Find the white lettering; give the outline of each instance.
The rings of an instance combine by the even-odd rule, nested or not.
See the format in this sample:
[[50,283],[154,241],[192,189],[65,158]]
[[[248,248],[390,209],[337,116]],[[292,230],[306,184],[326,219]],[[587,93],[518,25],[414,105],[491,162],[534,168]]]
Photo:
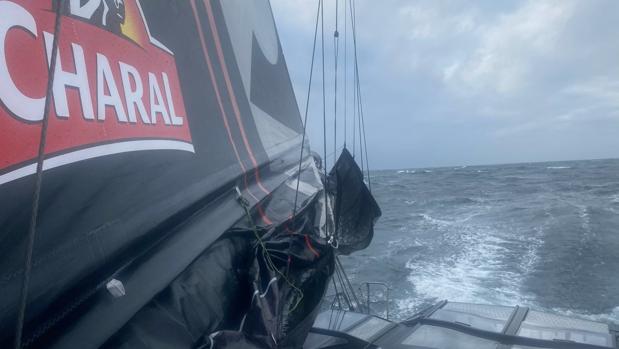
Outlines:
[[[130,122],[134,123],[136,122],[136,118],[134,106],[136,107],[140,115],[142,121],[146,124],[150,124],[150,120],[146,111],[142,100],[143,94],[143,85],[138,71],[132,66],[122,62],[119,62],[125,98],[127,105],[128,116]],[[131,85],[131,80],[133,80],[135,84],[135,90],[132,90]]]
[[162,74],[164,84],[164,88],[167,101],[169,108],[171,119],[173,125],[183,125],[184,120],[183,116],[177,116],[174,105],[171,93],[168,76],[164,71]]
[[37,36],[37,27],[34,18],[22,7],[11,2],[1,1],[0,7],[0,99],[4,104],[13,114],[22,119],[29,121],[41,121],[43,118],[43,114],[45,102],[45,97],[39,98],[32,98],[25,95],[21,92],[15,84],[10,75],[6,58],[5,45],[6,37],[10,29],[17,27],[25,29],[36,38]]
[[[85,119],[94,120],[94,114],[89,85],[83,49],[80,45],[73,43],[71,45],[73,54],[73,58],[76,72],[74,73],[63,71],[61,62],[60,55],[58,55],[55,68],[53,86],[53,94],[57,116],[66,118],[69,117],[69,111],[66,92],[66,87],[74,87],[78,89],[82,107],[82,112]],[[43,31],[48,59],[48,66],[51,65],[51,55],[54,35]]]
[[157,124],[157,113],[161,113],[163,118],[166,125],[170,125],[171,123],[167,110],[163,102],[162,94],[155,75],[149,72],[148,77],[150,97],[150,102],[151,120],[152,124]]
[[[83,119],[106,121],[108,111],[113,108],[119,122],[137,123],[137,113],[144,124],[156,124],[160,116],[165,125],[183,125],[185,116],[177,114],[168,75],[162,71],[161,76],[153,72],[148,72],[148,99],[150,110],[145,107],[145,86],[138,70],[134,66],[118,61],[123,90],[120,90],[107,56],[96,52],[96,66],[90,68],[96,69],[96,91],[91,92],[89,79],[84,50],[78,43],[71,43],[71,57],[68,52],[59,51],[54,70],[54,80],[52,86],[52,94],[56,117],[69,119],[71,111],[77,106],[69,106],[68,89],[73,88],[78,92]],[[0,102],[15,116],[23,120],[36,122],[42,120],[45,106],[45,96],[38,98],[32,98],[22,93],[11,76],[7,60],[6,41],[11,29],[21,29],[31,34],[33,38],[37,38],[37,25],[33,16],[23,7],[8,1],[0,1],[0,77]],[[72,14],[86,18],[93,15],[96,8],[100,5],[101,1],[70,0],[70,9]],[[43,40],[48,69],[50,68],[54,37],[51,33],[43,31]],[[96,98],[96,113],[92,98]]]
[[[117,117],[120,122],[127,122],[127,117],[122,102],[108,59],[104,56],[98,53],[96,54],[97,60],[97,90],[98,120],[105,120],[106,112],[106,106],[112,106],[115,110]],[[106,85],[109,91],[109,95],[104,94]]]

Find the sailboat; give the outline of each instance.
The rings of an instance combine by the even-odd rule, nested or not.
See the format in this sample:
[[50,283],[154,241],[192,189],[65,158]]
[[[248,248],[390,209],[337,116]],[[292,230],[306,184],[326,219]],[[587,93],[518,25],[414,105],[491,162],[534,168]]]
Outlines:
[[[345,148],[330,169],[319,155],[311,152],[293,89],[268,0],[224,0],[149,1],[141,0],[0,0],[0,317],[0,348],[546,348],[617,348],[617,329],[606,324],[562,317],[524,308],[441,302],[400,323],[372,311],[369,285],[366,303],[355,295],[338,258],[369,246],[380,210],[369,189],[369,174]],[[336,274],[342,284],[331,307],[324,306],[325,295]]]

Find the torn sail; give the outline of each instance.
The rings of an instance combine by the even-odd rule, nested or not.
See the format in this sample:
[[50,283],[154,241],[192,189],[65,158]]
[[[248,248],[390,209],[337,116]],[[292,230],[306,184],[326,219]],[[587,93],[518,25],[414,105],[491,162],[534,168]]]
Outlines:
[[[290,276],[299,264],[300,275],[307,275],[301,265],[315,265],[321,275],[329,275],[329,245],[321,252],[324,226],[331,218],[313,218],[312,224],[287,226],[298,235],[286,236],[285,222],[298,222],[292,216],[297,184],[299,188],[298,208],[324,205],[318,198],[323,189],[322,179],[307,148],[299,174],[298,167],[303,127],[268,1],[262,0],[252,2],[205,0],[169,1],[53,0],[0,0],[0,228],[0,345],[5,348],[12,342],[20,297],[35,183],[42,180],[24,325],[23,344],[29,347],[66,347],[95,348],[117,339],[145,313],[154,315],[167,306],[177,307],[192,325],[176,332],[170,322],[169,335],[159,344],[172,343],[179,347],[196,345],[212,329],[227,329],[238,322],[252,305],[252,301],[197,299],[206,292],[200,282],[220,276],[219,293],[246,292],[251,282],[264,286],[257,258],[255,243],[236,193],[236,187],[249,204],[252,220],[269,244],[298,246],[291,255]],[[312,317],[312,302],[300,313],[281,321],[287,307],[277,307],[278,323],[298,324],[280,328],[280,339]],[[38,153],[44,119],[48,121],[42,154]],[[234,231],[246,231],[242,238],[231,238]],[[114,279],[113,289],[123,292],[108,292],[107,284]],[[193,294],[197,303],[181,303]],[[314,260],[313,248],[325,260]],[[212,260],[235,269],[216,267]],[[282,293],[290,292],[284,284],[278,286]],[[42,171],[36,171],[40,154]],[[262,314],[249,316],[259,322]],[[314,299],[305,292],[304,301]],[[54,54],[57,63],[50,67]],[[54,78],[47,90],[52,71]]]

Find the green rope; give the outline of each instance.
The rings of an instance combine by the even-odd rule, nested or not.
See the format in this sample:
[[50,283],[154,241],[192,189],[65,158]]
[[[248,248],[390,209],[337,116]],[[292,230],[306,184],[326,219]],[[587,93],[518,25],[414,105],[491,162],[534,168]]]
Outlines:
[[[252,230],[257,241],[260,246],[262,251],[262,255],[267,263],[267,267],[272,271],[277,273],[278,275],[282,277],[289,286],[294,289],[298,296],[297,300],[293,307],[291,308],[290,312],[294,312],[297,308],[303,299],[304,295],[303,291],[293,284],[276,266],[272,260],[267,248],[258,231],[258,229],[252,218],[251,214],[249,210],[249,203],[242,195],[238,195],[237,199],[243,208],[245,212],[248,222]],[[240,194],[239,190],[236,194]]]

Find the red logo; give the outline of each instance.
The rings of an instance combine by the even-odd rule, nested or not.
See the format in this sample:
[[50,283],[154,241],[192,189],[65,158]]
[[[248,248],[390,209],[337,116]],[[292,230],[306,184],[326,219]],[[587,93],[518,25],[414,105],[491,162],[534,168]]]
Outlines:
[[[124,152],[144,150],[171,149],[194,152],[173,53],[151,35],[138,0],[66,0],[60,32],[45,152],[46,157],[43,168],[47,169],[91,158]],[[0,185],[34,173],[41,129],[54,31],[55,12],[50,1],[0,1]]]

